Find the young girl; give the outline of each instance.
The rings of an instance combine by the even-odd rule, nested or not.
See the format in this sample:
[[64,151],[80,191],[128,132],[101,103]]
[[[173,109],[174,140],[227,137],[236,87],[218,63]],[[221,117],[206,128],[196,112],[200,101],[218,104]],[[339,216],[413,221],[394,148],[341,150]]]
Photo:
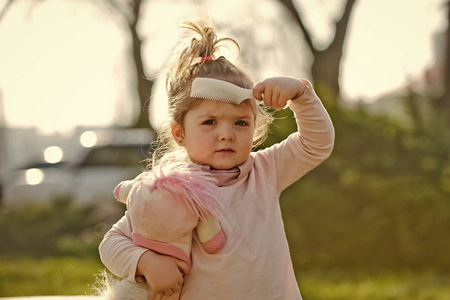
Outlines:
[[[117,276],[140,282],[146,281],[157,295],[155,299],[163,299],[182,289],[180,299],[202,300],[233,299],[285,299],[292,300],[301,299],[290,256],[279,204],[279,196],[282,191],[318,165],[330,155],[334,144],[334,131],[330,118],[308,81],[287,77],[268,78],[254,86],[248,75],[224,57],[216,57],[218,48],[226,42],[238,43],[229,38],[217,39],[214,28],[203,21],[185,23],[184,27],[196,32],[201,38],[193,38],[176,52],[169,66],[166,81],[169,103],[170,127],[160,133],[160,140],[163,144],[165,159],[169,156],[176,160],[188,160],[205,166],[217,180],[225,218],[224,229],[227,240],[223,249],[215,254],[208,254],[201,247],[198,238],[194,237],[192,248],[192,267],[188,271],[184,262],[135,245],[130,239],[133,229],[127,214],[106,234],[100,246],[101,259],[107,268]],[[253,91],[253,99],[248,99],[237,105],[210,99],[202,99],[190,97],[191,82],[198,77],[219,79]],[[266,138],[271,117],[255,99],[266,107],[279,110],[288,105],[295,115],[298,130],[282,142],[260,151],[251,151]]]

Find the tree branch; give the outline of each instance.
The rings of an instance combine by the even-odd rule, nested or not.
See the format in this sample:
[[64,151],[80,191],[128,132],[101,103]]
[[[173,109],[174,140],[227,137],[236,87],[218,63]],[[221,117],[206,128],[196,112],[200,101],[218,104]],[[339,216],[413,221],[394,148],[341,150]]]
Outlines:
[[328,48],[332,48],[333,47],[337,49],[341,49],[342,50],[346,35],[351,13],[353,9],[353,7],[356,2],[356,0],[346,0],[344,11],[341,17],[335,24],[336,31],[333,39]]
[[298,24],[304,35],[305,40],[307,44],[312,52],[317,52],[317,49],[314,47],[311,36],[308,30],[302,20],[300,16],[300,13],[295,6],[292,0],[279,0],[287,9],[291,14],[297,24]]
[[14,0],[8,0],[4,7],[3,8],[0,12],[0,22],[2,21],[5,16],[7,12],[10,9],[11,5],[16,1]]

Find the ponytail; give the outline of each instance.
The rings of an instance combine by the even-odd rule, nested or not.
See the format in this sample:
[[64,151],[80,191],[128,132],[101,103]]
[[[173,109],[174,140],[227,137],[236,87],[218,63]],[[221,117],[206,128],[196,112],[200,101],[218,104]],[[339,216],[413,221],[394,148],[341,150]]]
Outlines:
[[[168,98],[169,116],[170,120],[158,131],[158,144],[153,157],[153,165],[157,164],[162,157],[170,155],[174,159],[186,160],[188,156],[182,151],[185,150],[175,143],[171,135],[171,124],[180,124],[183,128],[184,118],[187,112],[199,103],[199,99],[190,97],[190,89],[193,80],[198,77],[214,78],[226,81],[241,87],[249,89],[253,88],[253,83],[249,76],[243,69],[238,67],[223,56],[219,56],[221,47],[235,48],[238,58],[240,51],[239,44],[231,37],[217,38],[216,29],[213,21],[202,19],[182,23],[180,27],[192,31],[196,36],[188,39],[176,49],[166,68],[166,89]],[[271,115],[263,108],[252,100],[251,107],[255,115],[255,133],[253,143],[255,147],[261,144],[267,138],[269,126],[273,119]]]

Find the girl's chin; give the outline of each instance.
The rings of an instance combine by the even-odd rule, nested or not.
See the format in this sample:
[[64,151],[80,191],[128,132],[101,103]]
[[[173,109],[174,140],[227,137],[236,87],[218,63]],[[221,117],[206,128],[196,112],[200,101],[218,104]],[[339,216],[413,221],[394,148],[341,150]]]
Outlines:
[[238,166],[244,162],[237,162],[239,163],[234,162],[230,163],[223,163],[211,164],[210,167],[214,169],[221,170],[227,170],[232,169]]
[[192,162],[203,165],[208,166],[213,169],[220,170],[227,170],[232,169],[240,165],[246,161],[246,158],[242,161],[234,159],[230,160],[229,160],[225,157],[221,157],[223,158],[214,161],[210,161],[196,160],[192,158],[191,159]]

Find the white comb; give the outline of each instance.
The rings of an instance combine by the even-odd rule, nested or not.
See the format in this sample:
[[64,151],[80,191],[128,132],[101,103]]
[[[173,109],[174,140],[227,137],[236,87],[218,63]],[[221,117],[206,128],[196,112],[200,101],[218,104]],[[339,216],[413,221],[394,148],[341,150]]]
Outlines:
[[237,105],[246,99],[253,98],[253,94],[251,89],[246,89],[222,80],[215,79],[209,78],[203,78],[199,77],[194,79],[192,83],[191,92],[190,96],[196,98],[210,99],[220,101],[231,103]]

